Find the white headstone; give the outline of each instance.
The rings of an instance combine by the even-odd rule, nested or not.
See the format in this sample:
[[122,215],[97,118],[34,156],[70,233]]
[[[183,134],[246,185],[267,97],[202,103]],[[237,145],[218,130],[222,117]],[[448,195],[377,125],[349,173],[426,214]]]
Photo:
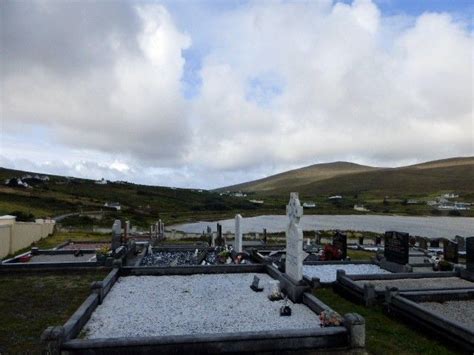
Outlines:
[[303,233],[299,226],[300,219],[303,215],[303,208],[300,203],[298,193],[292,192],[290,195],[290,200],[286,209],[289,222],[286,232],[286,253],[285,272],[293,281],[298,282],[302,280],[303,276]]
[[122,231],[121,225],[121,221],[119,220],[115,220],[112,227],[112,233],[115,235],[120,235]]
[[235,228],[234,247],[235,251],[239,253],[242,252],[242,233],[241,226],[242,216],[239,214],[238,213],[235,217]]

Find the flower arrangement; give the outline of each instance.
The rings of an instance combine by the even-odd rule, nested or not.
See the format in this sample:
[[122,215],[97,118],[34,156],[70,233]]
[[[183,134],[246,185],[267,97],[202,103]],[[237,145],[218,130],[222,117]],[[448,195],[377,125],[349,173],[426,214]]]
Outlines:
[[320,313],[320,318],[321,326],[323,327],[336,326],[340,326],[343,322],[343,320],[341,316],[336,312],[331,310],[327,310]]
[[96,250],[96,255],[99,256],[108,256],[111,250],[111,248],[105,245],[100,248]]
[[341,260],[342,256],[342,254],[340,250],[332,245],[326,244],[328,245],[325,245],[322,253],[322,257],[321,259],[325,261],[332,260]]

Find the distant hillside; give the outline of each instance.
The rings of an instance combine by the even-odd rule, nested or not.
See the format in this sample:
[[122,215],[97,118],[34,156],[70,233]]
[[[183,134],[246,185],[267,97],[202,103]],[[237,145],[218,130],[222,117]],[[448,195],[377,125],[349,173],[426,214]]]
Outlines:
[[294,189],[306,185],[310,183],[322,181],[339,176],[363,172],[378,170],[379,168],[370,167],[347,162],[335,162],[333,163],[317,164],[285,172],[267,177],[262,179],[218,189],[218,191],[228,191],[265,192],[269,192],[283,188],[281,187],[289,186]]
[[405,167],[393,168],[378,168],[365,166],[344,162],[340,162],[325,164],[318,164],[299,169],[286,172],[258,180],[219,189],[221,191],[239,191],[276,196],[286,194],[291,191],[298,191],[305,196],[316,195],[345,194],[366,194],[378,196],[389,195],[422,195],[432,194],[442,191],[454,191],[474,198],[474,156],[464,158],[455,158],[428,162]]

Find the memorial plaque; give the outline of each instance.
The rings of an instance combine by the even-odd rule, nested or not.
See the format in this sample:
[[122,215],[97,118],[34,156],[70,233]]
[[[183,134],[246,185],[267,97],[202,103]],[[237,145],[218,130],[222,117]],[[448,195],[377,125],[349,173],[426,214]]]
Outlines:
[[286,209],[289,222],[286,232],[286,251],[285,272],[293,281],[298,282],[302,280],[303,276],[303,233],[299,225],[299,221],[303,214],[303,207],[301,206],[298,193],[290,193],[290,200]]
[[469,237],[465,239],[466,253],[466,269],[471,272],[474,272],[474,235],[473,237]]
[[341,260],[345,260],[347,256],[347,235],[339,231],[336,231],[336,233],[333,239],[333,246],[339,250],[340,250],[341,254]]
[[444,260],[457,264],[458,262],[458,244],[452,241],[446,239],[446,240],[443,241],[443,246]]
[[384,241],[385,246],[384,251],[384,255],[387,260],[393,262],[404,265],[408,263],[409,257],[409,234],[400,232],[392,231],[385,232]]

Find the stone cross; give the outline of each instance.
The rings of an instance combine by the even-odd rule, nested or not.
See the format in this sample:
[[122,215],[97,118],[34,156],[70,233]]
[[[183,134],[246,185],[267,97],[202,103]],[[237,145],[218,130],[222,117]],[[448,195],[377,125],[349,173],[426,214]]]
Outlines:
[[286,252],[285,271],[288,276],[296,283],[302,280],[303,276],[303,233],[299,226],[299,222],[303,214],[303,208],[300,203],[298,193],[292,192],[290,195],[290,199],[286,209],[289,221],[286,232]]
[[239,253],[243,252],[242,251],[242,232],[241,228],[242,216],[238,213],[235,217],[235,229],[234,246],[234,250]]

